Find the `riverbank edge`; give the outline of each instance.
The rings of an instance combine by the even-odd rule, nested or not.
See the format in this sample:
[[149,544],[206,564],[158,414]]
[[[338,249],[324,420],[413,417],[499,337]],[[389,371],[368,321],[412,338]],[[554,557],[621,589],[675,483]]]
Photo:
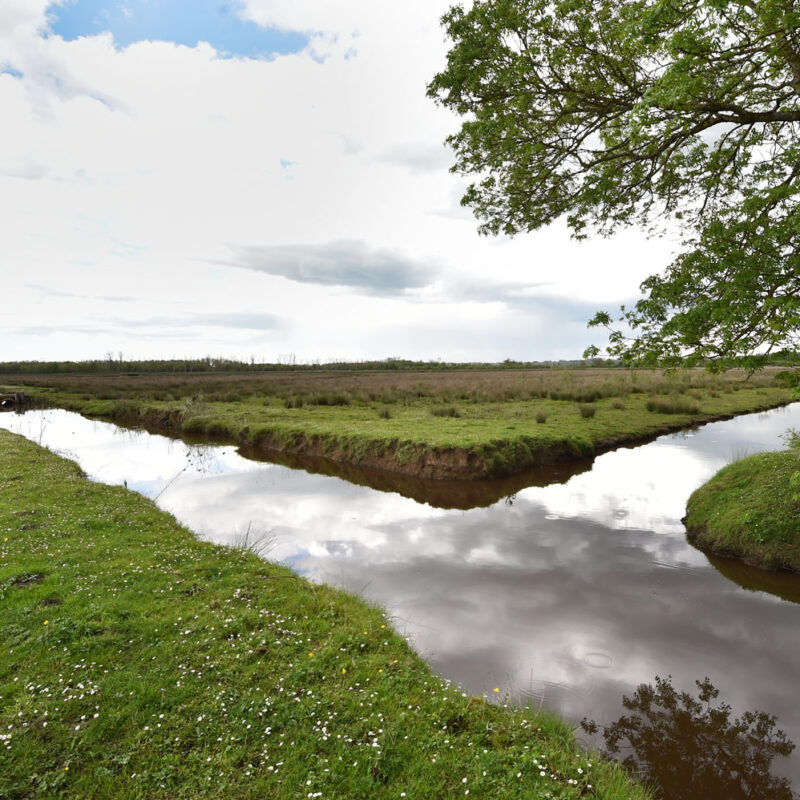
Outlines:
[[[322,797],[374,798],[463,796],[467,783],[474,797],[540,798],[555,790],[563,798],[590,796],[610,800],[648,800],[650,794],[615,763],[580,749],[569,726],[549,712],[469,697],[437,676],[390,625],[384,611],[349,592],[311,582],[250,552],[203,542],[149,500],[127,489],[91,482],[74,462],[0,429],[0,626],[6,646],[0,652],[0,744],[4,751],[0,795],[13,797],[45,792],[63,797],[125,798],[158,797],[305,797],[310,785]],[[337,776],[337,791],[326,789],[323,762],[342,771],[356,755],[351,776]],[[268,769],[263,766],[268,748],[277,753]],[[308,696],[318,698],[311,709],[302,706]],[[293,741],[284,750],[282,729]],[[198,685],[201,672],[215,677]]]
[[[151,432],[172,436],[208,436],[262,454],[267,458],[273,453],[307,456],[430,480],[472,481],[510,476],[555,463],[584,460],[620,446],[631,446],[647,442],[658,436],[699,425],[784,406],[793,401],[789,389],[772,388],[768,399],[763,390],[745,389],[736,392],[736,399],[743,401],[718,412],[671,415],[652,413],[645,424],[629,422],[634,427],[622,433],[594,433],[589,429],[578,438],[551,432],[546,440],[523,434],[508,439],[495,438],[466,447],[432,445],[409,438],[372,438],[367,436],[320,433],[308,434],[295,423],[285,425],[245,424],[236,427],[221,419],[192,414],[179,405],[168,407],[136,402],[80,397],[61,392],[54,394],[34,389],[26,389],[35,404],[60,408],[134,427],[141,426]],[[609,400],[596,403],[598,409],[607,408]]]
[[727,465],[693,493],[687,503],[687,514],[683,521],[687,531],[687,538],[700,549],[724,557],[735,557],[752,566],[771,571],[786,570],[800,574],[800,489],[790,486],[791,476],[800,470],[800,453],[795,449],[758,453]]

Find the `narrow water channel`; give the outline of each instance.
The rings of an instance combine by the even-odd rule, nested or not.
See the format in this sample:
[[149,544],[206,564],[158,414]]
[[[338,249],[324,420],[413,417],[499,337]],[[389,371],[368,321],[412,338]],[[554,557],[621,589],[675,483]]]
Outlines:
[[[708,558],[687,542],[681,519],[690,492],[731,460],[760,450],[779,449],[786,429],[800,426],[800,403],[783,409],[741,417],[600,455],[587,470],[569,477],[560,470],[549,485],[529,486],[485,507],[464,510],[464,486],[460,491],[462,510],[442,508],[389,491],[380,491],[335,477],[243,458],[232,446],[194,445],[53,410],[0,415],[0,425],[76,460],[94,480],[125,485],[153,499],[202,537],[227,544],[248,538],[266,548],[266,558],[286,563],[310,579],[347,588],[381,604],[437,671],[474,694],[509,695],[513,702],[543,705],[577,724],[586,717],[608,726],[626,712],[621,697],[632,695],[638,685],[669,676],[675,689],[697,693],[695,682],[708,678],[731,709],[731,720],[751,710],[769,713],[790,740],[800,743],[800,576],[759,572],[737,562]],[[771,776],[800,785],[800,758],[797,753],[775,759]],[[487,491],[475,485],[476,505],[484,505]]]

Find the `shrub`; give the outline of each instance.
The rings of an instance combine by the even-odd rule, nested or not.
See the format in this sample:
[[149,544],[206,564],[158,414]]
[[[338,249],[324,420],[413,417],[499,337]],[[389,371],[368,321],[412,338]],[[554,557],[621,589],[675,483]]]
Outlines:
[[678,397],[662,398],[652,397],[647,400],[646,407],[648,411],[666,414],[697,414],[700,410],[699,406],[695,403],[690,402],[684,398]]
[[775,385],[790,388],[800,386],[800,370],[783,370],[775,375],[773,380],[774,380]]
[[453,418],[462,417],[460,412],[455,406],[451,406],[447,407],[435,407],[431,409],[431,415],[438,417],[446,417]]
[[135,401],[122,399],[117,399],[112,405],[109,410],[109,415],[112,419],[117,418],[123,418],[138,417],[140,412],[139,406]]
[[598,400],[603,396],[600,390],[595,388],[577,388],[573,389],[549,391],[549,396],[551,400],[573,401],[585,404],[593,403]]
[[349,394],[331,392],[316,394],[306,399],[307,403],[312,405],[327,406],[343,406],[351,404],[352,399]]

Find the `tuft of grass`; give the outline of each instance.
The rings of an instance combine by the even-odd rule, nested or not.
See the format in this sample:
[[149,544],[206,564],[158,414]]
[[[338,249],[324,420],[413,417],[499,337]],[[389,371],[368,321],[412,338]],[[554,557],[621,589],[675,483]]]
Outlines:
[[436,417],[453,418],[458,418],[462,416],[458,408],[454,406],[448,406],[444,407],[431,407],[430,414]]
[[611,403],[611,408],[618,410],[623,410],[627,408],[625,401],[619,398],[615,398]]
[[270,528],[266,530],[254,525],[251,520],[244,530],[236,532],[230,545],[230,547],[234,549],[252,553],[260,558],[265,558],[275,545],[276,541],[276,536]]
[[666,398],[652,397],[648,398],[646,405],[647,410],[651,412],[676,415],[682,414],[692,415],[700,413],[700,408],[698,404],[679,396]]
[[304,402],[309,405],[328,406],[348,406],[354,401],[351,395],[343,392],[323,392],[325,393],[314,394],[304,398]]
[[384,406],[378,413],[379,418],[384,419],[391,419],[392,417],[391,409],[387,406]]
[[464,796],[518,800],[534,798],[645,800],[650,796],[614,763],[581,750],[568,724],[539,709],[507,707],[507,698],[468,697],[433,673],[393,628],[383,611],[342,590],[311,584],[284,567],[258,559],[250,550],[262,540],[251,528],[241,534],[238,550],[200,541],[151,502],[129,491],[87,481],[74,463],[0,430],[0,633],[4,646],[0,650],[0,797],[185,798],[192,800],[318,797],[387,800],[403,796],[425,800]]
[[595,416],[597,408],[594,404],[590,403],[580,403],[578,407],[579,411],[581,417],[585,419],[592,418]]
[[549,415],[547,411],[542,410],[538,410],[535,415],[536,422],[539,424],[544,424],[547,420]]

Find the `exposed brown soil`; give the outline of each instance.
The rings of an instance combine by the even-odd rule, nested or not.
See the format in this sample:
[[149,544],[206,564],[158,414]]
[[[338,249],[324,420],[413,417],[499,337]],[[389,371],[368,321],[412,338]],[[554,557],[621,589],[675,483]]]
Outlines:
[[[266,432],[253,439],[246,427],[236,435],[221,434],[217,437],[207,435],[187,436],[182,427],[183,420],[179,412],[162,412],[151,410],[140,416],[114,418],[117,423],[142,426],[151,432],[186,438],[193,441],[215,441],[235,444],[252,455],[274,460],[276,456],[292,456],[303,459],[323,460],[337,464],[352,466],[365,470],[378,470],[428,481],[450,481],[471,482],[503,478],[556,464],[584,462],[601,453],[617,447],[637,445],[652,440],[660,435],[686,428],[685,424],[667,423],[646,437],[635,435],[599,441],[591,452],[577,452],[570,443],[542,447],[535,452],[535,463],[523,469],[493,472],[486,460],[480,453],[455,447],[430,448],[420,444],[401,443],[391,448],[366,448],[355,460],[351,454],[339,448],[331,449],[324,437],[297,434],[290,443]],[[704,418],[702,422],[730,418],[731,414]]]
[[473,480],[425,478],[397,471],[366,467],[346,461],[337,462],[323,456],[297,455],[281,450],[264,451],[246,447],[239,447],[240,454],[253,460],[262,460],[313,473],[335,477],[380,491],[396,493],[436,508],[467,510],[473,508],[490,506],[504,498],[511,498],[522,489],[532,486],[544,486],[556,482],[566,482],[571,476],[591,469],[592,459],[563,461],[507,476]]
[[26,574],[19,576],[13,581],[13,585],[17,587],[26,588],[43,582],[46,576],[43,574],[34,573],[30,574]]
[[[357,462],[360,467],[397,472],[425,479],[448,480],[479,480],[491,476],[484,458],[476,453],[457,448],[430,449],[422,445],[403,445],[401,457],[397,447],[380,451],[367,449]],[[270,435],[263,435],[253,443],[241,442],[263,452],[280,451],[301,456],[324,457],[336,462],[349,463],[353,457],[338,447],[331,450],[325,448],[324,440],[318,437],[298,436],[289,446]]]
[[[393,447],[367,448],[354,460],[351,454],[339,448],[331,448],[323,437],[299,434],[289,443],[269,433],[262,433],[256,438],[250,438],[249,431],[246,427],[236,436],[222,436],[221,441],[233,441],[240,447],[258,455],[284,454],[315,459],[324,459],[341,464],[356,464],[359,468],[400,474],[424,480],[449,481],[475,481],[503,477],[505,475],[493,473],[485,458],[477,452],[455,447],[431,448],[421,444],[401,443]],[[182,419],[179,413],[148,411],[142,416],[120,421],[144,426],[154,432],[182,435]],[[536,467],[567,461],[581,460],[582,456],[566,443],[562,446],[549,446],[536,451]]]

